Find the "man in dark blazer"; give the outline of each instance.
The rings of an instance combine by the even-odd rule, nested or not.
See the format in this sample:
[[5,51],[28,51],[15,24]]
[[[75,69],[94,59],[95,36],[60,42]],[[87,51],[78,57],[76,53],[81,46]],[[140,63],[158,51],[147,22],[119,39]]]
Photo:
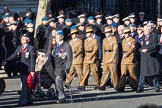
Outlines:
[[33,104],[32,98],[31,95],[31,88],[30,90],[27,86],[27,82],[26,80],[28,75],[31,74],[32,76],[34,75],[35,67],[35,56],[34,47],[32,45],[28,44],[30,39],[29,38],[27,35],[28,34],[22,34],[21,41],[21,45],[19,45],[15,51],[7,60],[8,61],[13,60],[17,58],[18,62],[19,70],[20,70],[20,74],[22,85],[22,91],[20,95],[19,102],[18,106],[23,106],[31,104]]
[[56,89],[58,94],[57,95],[58,99],[58,103],[66,102],[65,101],[65,96],[64,89],[63,85],[66,78],[67,73],[69,70],[71,66],[72,60],[72,53],[69,43],[68,43],[63,40],[64,36],[64,34],[62,30],[58,30],[57,32],[56,39],[56,43],[55,48],[53,53],[54,59],[55,69],[55,73],[56,77],[55,79]]
[[149,26],[145,26],[144,29],[144,33],[145,37],[141,42],[141,48],[138,50],[141,52],[141,56],[140,75],[138,86],[137,93],[145,91],[144,90],[144,85],[145,77],[149,77],[148,76],[152,77],[153,80],[152,80],[154,87],[154,88],[156,92],[160,92],[159,74],[160,68],[159,63],[157,58],[158,50],[158,36],[157,36],[153,34],[151,34],[151,27]]
[[119,58],[117,66],[117,71],[119,78],[121,75],[121,62],[123,54],[122,51],[122,41],[125,37],[124,36],[124,31],[123,33],[124,29],[124,25],[119,25],[118,27],[116,36],[118,44],[118,50]]
[[102,76],[102,71],[101,67],[102,53],[102,40],[101,36],[98,36],[94,31],[94,35],[92,37],[96,39],[97,41],[98,46],[97,57],[97,62],[96,62],[98,70],[99,80]]

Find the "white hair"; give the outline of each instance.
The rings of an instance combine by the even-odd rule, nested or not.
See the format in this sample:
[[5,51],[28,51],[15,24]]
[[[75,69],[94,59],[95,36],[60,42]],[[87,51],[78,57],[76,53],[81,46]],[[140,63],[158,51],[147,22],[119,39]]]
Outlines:
[[145,27],[144,25],[144,30],[151,30],[151,27],[147,25]]
[[119,28],[123,30],[124,30],[124,25],[119,25],[118,28],[119,30]]

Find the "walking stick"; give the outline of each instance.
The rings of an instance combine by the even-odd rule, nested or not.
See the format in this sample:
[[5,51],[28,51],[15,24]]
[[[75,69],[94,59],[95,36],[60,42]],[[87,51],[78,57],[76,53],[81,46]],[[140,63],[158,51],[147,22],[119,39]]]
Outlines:
[[[69,85],[69,90],[68,88],[69,91],[71,103],[73,103],[72,94],[71,90],[72,91],[71,85]],[[65,70],[66,75],[67,77],[67,72]]]

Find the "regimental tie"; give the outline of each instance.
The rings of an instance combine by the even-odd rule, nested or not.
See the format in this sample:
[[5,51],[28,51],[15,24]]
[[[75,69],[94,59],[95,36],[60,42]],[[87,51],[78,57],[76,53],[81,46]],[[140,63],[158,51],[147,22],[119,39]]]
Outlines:
[[145,37],[145,41],[147,41],[149,39],[149,35]]
[[60,49],[60,45],[58,43],[57,46],[55,48],[54,56],[55,58],[58,54]]
[[121,40],[123,37],[122,35],[119,36]]
[[22,45],[22,47],[20,51],[22,54],[26,52],[26,50],[25,46]]

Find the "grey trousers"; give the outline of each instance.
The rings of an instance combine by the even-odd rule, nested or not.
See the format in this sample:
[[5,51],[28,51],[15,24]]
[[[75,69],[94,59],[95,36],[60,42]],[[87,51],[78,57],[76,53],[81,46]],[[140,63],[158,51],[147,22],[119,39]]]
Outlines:
[[65,99],[64,87],[63,87],[65,79],[65,76],[56,76],[55,82],[56,84],[56,88],[57,96],[59,100],[61,99]]

